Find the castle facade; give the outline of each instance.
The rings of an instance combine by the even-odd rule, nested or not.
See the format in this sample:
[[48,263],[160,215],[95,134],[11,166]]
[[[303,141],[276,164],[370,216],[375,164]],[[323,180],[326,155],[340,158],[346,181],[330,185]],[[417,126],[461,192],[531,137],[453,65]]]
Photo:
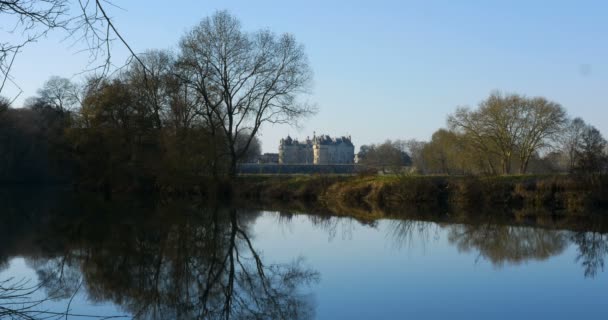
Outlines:
[[290,136],[280,140],[279,151],[279,164],[317,164],[321,165],[336,164],[354,164],[354,147],[350,137],[345,137],[333,138],[327,135],[318,136],[314,135],[312,139],[308,138],[303,141],[294,140]]

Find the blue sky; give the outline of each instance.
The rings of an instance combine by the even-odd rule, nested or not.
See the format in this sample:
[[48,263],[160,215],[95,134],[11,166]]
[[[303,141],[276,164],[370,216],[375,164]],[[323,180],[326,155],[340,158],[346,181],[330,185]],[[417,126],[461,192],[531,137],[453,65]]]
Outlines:
[[[311,100],[317,104],[319,113],[303,122],[299,129],[282,126],[264,127],[261,138],[264,152],[276,152],[278,141],[283,135],[306,137],[314,132],[335,135],[352,135],[355,146],[390,139],[429,139],[433,132],[444,125],[447,115],[458,106],[474,106],[494,89],[533,96],[541,95],[562,104],[572,116],[580,116],[608,135],[608,117],[606,93],[608,86],[608,1],[321,1],[314,0],[304,1],[167,1],[115,0],[124,10],[109,8],[117,26],[135,50],[175,48],[180,37],[204,17],[224,8],[240,18],[246,31],[268,28],[278,33],[289,32],[304,44],[315,76]],[[87,55],[79,54],[57,35],[26,48],[15,64],[13,74],[24,92],[23,98],[33,94],[51,74],[72,77],[86,66]],[[117,61],[126,56],[124,50],[116,45],[115,57]],[[6,95],[15,94],[15,88],[10,88]]]

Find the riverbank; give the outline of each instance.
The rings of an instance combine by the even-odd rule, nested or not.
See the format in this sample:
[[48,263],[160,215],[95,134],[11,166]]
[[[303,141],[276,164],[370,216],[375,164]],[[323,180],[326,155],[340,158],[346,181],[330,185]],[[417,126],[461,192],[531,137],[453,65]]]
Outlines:
[[470,210],[503,207],[530,211],[539,210],[551,212],[566,212],[570,215],[581,215],[597,209],[608,208],[608,179],[604,177],[586,177],[561,175],[549,176],[456,177],[440,176],[329,176],[319,175],[317,176],[293,176],[287,177],[265,176],[246,176],[237,178],[233,185],[233,196],[238,199],[267,202],[278,201],[301,201],[329,208],[367,208],[371,207],[389,211],[409,206],[423,206],[435,208],[444,208],[449,207]]

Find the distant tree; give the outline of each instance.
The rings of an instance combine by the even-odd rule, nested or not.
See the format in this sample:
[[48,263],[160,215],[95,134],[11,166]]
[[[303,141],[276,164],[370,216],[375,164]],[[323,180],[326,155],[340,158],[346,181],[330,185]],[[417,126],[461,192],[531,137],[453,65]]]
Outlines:
[[373,145],[361,145],[358,153],[357,154],[357,159],[358,163],[363,164],[366,160],[367,157],[370,153],[372,151]]
[[[298,44],[293,36],[288,34],[278,36],[267,30],[250,33],[243,31],[240,22],[226,11],[221,11],[207,18],[184,36],[180,43],[180,55],[179,60],[183,80],[190,86],[197,99],[197,112],[206,122],[211,134],[224,136],[229,159],[231,176],[235,174],[237,162],[244,156],[262,125],[269,123],[293,123],[315,111],[310,106],[299,101],[300,95],[307,92],[311,77],[311,71],[302,45]],[[238,146],[243,136],[245,143],[243,148]]]
[[97,90],[91,92],[84,98],[83,112],[89,114],[92,121],[92,126],[97,128],[120,129],[124,131],[125,137],[134,137],[132,130],[135,130],[144,123],[136,118],[147,116],[146,114],[138,112],[134,94],[125,83],[119,79],[104,81],[99,84]]
[[368,166],[377,168],[386,173],[391,172],[398,172],[405,166],[411,166],[411,158],[406,152],[401,150],[398,144],[390,140],[383,142],[385,143],[374,145],[362,145],[358,154],[359,163]]
[[397,148],[389,141],[379,145],[375,148],[376,162],[382,169],[385,173],[388,169],[392,171],[397,171],[407,163],[403,160],[408,157],[402,153],[402,151]]
[[543,173],[562,173],[571,171],[568,161],[567,157],[562,150],[554,150],[544,155],[540,160],[544,169]]
[[428,170],[431,172],[449,175],[458,172],[463,172],[459,167],[460,159],[464,152],[460,142],[460,138],[456,133],[444,129],[440,129],[434,133],[430,142],[425,145],[422,154]]
[[69,80],[69,79],[56,76],[53,76],[45,82],[42,88],[38,90],[38,96],[33,98],[35,100],[30,102],[32,105],[46,105],[62,113],[70,112],[78,108],[79,100],[79,91],[76,85]]
[[567,158],[568,170],[570,172],[574,171],[576,165],[578,161],[577,157],[580,147],[582,143],[582,137],[587,127],[587,126],[584,120],[580,118],[576,118],[571,120],[562,134],[562,149],[564,154]]
[[170,119],[174,116],[172,107],[177,104],[177,100],[181,99],[183,94],[189,94],[183,92],[174,70],[175,68],[176,58],[171,52],[162,50],[150,50],[140,55],[140,63],[136,61],[131,63],[121,77],[125,83],[129,86],[134,96],[142,111],[149,115],[153,123],[154,128],[161,129],[166,123]]
[[414,139],[404,141],[399,141],[399,145],[401,146],[401,150],[407,150],[407,153],[410,157],[411,161],[411,165],[420,173],[427,173],[427,166],[423,155],[423,151],[425,146],[427,142]]
[[491,158],[495,156],[500,159],[501,173],[510,175],[513,159],[517,157],[520,165],[520,173],[526,173],[530,159],[535,153],[548,146],[555,140],[566,122],[566,114],[563,107],[542,97],[530,98],[514,94],[504,95],[496,92],[491,94],[489,98],[481,102],[477,110],[471,110],[467,108],[460,108],[448,118],[448,123],[451,129],[463,134],[466,140],[477,149],[478,154],[485,156],[488,164],[494,172],[497,172]]
[[600,173],[606,170],[606,168],[608,157],[606,150],[608,143],[603,137],[599,130],[592,126],[587,126],[581,136],[581,141],[576,152],[577,162],[576,167],[577,171],[584,173]]
[[373,153],[375,148],[375,145],[371,144],[372,145],[362,145],[360,146],[360,150],[357,154],[358,163],[361,164],[365,164],[370,162],[368,161],[372,161],[371,158],[373,157]]
[[10,106],[10,101],[6,98],[2,96],[0,96],[0,113],[6,111]]
[[410,149],[410,143],[414,140],[405,140],[398,139],[394,140],[388,140],[394,148],[398,149],[401,152],[402,160],[403,165],[408,166],[412,166],[413,162]]
[[[257,136],[251,140],[247,149],[242,157],[240,161],[244,163],[251,163],[255,162],[259,159],[262,150],[262,146],[261,142]],[[237,149],[239,150],[239,154],[246,146],[247,141],[245,134],[237,142]]]
[[520,168],[519,172],[523,174],[527,172],[529,162],[532,157],[541,150],[550,146],[557,141],[567,122],[567,115],[565,109],[560,105],[541,97],[525,99],[524,109],[518,120],[522,122],[521,129],[517,141],[517,147],[520,163]]

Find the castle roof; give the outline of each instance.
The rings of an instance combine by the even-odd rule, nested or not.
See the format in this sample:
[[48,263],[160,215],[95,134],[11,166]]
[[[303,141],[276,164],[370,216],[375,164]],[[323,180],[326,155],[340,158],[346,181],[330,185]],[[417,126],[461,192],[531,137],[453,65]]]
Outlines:
[[281,139],[280,144],[280,145],[285,146],[310,146],[312,145],[312,141],[309,139],[303,140],[305,141],[300,141],[296,139],[292,139],[289,135],[287,138]]
[[322,135],[318,136],[314,135],[312,140],[309,138],[305,138],[307,139],[303,141],[299,141],[296,139],[292,139],[289,135],[285,138],[280,140],[280,146],[288,146],[295,145],[304,147],[305,146],[312,146],[313,144],[326,145],[339,145],[343,144],[349,146],[353,146],[350,135],[347,137],[345,136],[334,138],[328,135]]
[[345,136],[334,138],[333,138],[328,135],[322,135],[314,138],[314,142],[319,144],[322,145],[335,145],[344,144],[349,146],[353,146],[352,142],[350,137],[345,137]]

